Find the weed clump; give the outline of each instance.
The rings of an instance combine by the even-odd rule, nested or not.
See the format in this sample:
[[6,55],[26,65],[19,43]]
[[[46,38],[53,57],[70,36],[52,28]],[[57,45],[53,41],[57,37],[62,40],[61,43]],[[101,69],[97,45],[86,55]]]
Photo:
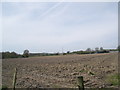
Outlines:
[[120,85],[120,75],[118,74],[113,74],[115,75],[111,75],[107,77],[107,82],[114,86],[116,86]]

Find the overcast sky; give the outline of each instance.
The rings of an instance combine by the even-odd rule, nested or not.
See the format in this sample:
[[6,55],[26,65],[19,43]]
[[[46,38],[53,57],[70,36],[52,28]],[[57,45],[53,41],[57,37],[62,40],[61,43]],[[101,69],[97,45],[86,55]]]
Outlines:
[[6,2],[8,3],[3,3],[2,8],[2,21],[3,27],[2,42],[3,48],[2,46],[2,51],[14,51],[18,53],[22,53],[24,51],[23,50],[27,49],[31,52],[61,52],[63,47],[63,51],[85,50],[87,47],[94,49],[95,47],[112,48],[116,48],[118,44],[118,3],[112,2],[111,3],[99,2],[93,3],[95,2],[85,3],[81,2],[77,3],[69,2],[50,2],[45,2],[47,3],[39,2],[41,3],[29,2],[25,3],[25,2],[12,3]]

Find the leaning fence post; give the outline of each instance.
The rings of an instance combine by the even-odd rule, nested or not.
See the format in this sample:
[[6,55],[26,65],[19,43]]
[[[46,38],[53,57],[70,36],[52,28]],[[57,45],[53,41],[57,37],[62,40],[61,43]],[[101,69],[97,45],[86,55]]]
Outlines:
[[79,76],[78,79],[78,86],[79,90],[84,90],[84,87],[83,76]]
[[17,68],[15,68],[15,70],[13,78],[13,90],[15,90],[16,81],[17,77]]

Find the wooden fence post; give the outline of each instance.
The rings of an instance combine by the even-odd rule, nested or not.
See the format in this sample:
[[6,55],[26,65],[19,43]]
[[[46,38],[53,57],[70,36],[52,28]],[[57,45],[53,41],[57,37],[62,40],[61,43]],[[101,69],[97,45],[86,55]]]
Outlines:
[[84,90],[84,85],[83,76],[79,76],[78,79],[78,86],[79,90]]
[[15,68],[15,70],[13,78],[13,90],[15,90],[16,81],[17,77],[17,68]]

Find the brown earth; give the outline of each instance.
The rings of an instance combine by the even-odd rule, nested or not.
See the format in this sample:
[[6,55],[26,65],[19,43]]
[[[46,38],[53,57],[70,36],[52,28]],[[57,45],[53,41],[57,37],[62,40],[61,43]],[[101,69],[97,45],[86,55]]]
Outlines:
[[12,87],[12,83],[14,68],[16,67],[18,70],[17,76],[17,80],[16,87],[21,88],[38,88],[43,87],[62,88],[76,88],[77,86],[77,77],[79,76],[83,76],[84,78],[84,84],[86,88],[98,88],[107,87],[105,88],[115,87],[106,81],[107,76],[111,74],[114,74],[118,72],[118,53],[107,53],[105,54],[99,54],[73,55],[69,55],[51,56],[46,56],[36,57],[26,58],[8,59],[3,59],[2,66],[2,79],[3,85],[7,85],[8,87]]

